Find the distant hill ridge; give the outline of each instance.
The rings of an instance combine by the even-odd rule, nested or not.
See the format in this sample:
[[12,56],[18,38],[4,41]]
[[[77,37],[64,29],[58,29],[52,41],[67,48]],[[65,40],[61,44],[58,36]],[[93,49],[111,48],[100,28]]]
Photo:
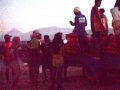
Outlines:
[[[63,34],[63,39],[65,39],[65,34],[68,34],[72,32],[74,30],[69,28],[65,28],[57,27],[54,26],[52,27],[40,28],[38,29],[39,31],[42,35],[42,40],[44,37],[44,35],[49,35],[51,40],[52,40],[55,34],[55,33],[60,32],[64,33]],[[12,36],[12,37],[17,36],[19,36],[21,40],[22,41],[26,41],[30,40],[30,35],[31,35],[33,31],[28,32],[26,33],[22,33],[21,31],[14,28],[7,33],[5,34],[8,34]],[[0,41],[4,41],[4,35],[0,35]],[[109,35],[110,33],[114,34],[113,29],[110,28],[109,31]],[[90,37],[92,33],[90,29],[88,31],[87,29],[87,33],[90,34],[88,36]]]
[[[17,36],[19,36],[23,34],[21,31],[14,28],[13,29],[6,33],[7,34],[11,35],[12,37]],[[4,35],[0,35],[0,41],[4,41]]]
[[12,36],[19,36],[23,34],[22,32],[14,28],[7,33],[8,34]]

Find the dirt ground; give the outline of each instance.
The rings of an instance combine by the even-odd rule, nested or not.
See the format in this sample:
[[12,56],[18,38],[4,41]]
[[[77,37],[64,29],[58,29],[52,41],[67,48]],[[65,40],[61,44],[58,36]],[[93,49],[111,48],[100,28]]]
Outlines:
[[[83,77],[81,73],[82,68],[80,67],[69,67],[68,70],[68,75],[67,73],[68,80],[66,81],[64,81],[63,86],[64,90],[120,90],[120,81],[119,77],[115,78],[117,77],[113,74],[109,74],[107,78],[101,83],[99,84],[95,81],[91,81],[86,78]],[[38,88],[34,87],[29,81],[28,70],[28,66],[26,65],[24,65],[24,63],[20,61],[20,64],[22,73],[20,77],[19,82],[17,87],[12,87],[12,81],[8,83],[7,81],[6,83],[5,73],[5,69],[4,65],[0,60],[0,90],[48,90],[49,86],[50,86],[50,82],[49,80],[47,81],[44,80],[44,77],[40,66],[40,72],[38,82],[39,80],[39,85],[40,87]],[[49,70],[47,70],[47,75],[49,78]],[[57,90],[56,88],[55,86],[55,90]],[[10,75],[11,77],[11,74]]]

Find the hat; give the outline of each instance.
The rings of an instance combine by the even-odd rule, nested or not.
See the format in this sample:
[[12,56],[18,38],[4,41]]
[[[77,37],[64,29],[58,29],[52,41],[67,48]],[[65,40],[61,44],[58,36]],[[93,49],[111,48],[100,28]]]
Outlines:
[[38,30],[34,30],[33,32],[33,36],[41,35],[41,34]]
[[81,12],[80,11],[79,7],[75,7],[74,10],[75,13]]
[[8,38],[13,37],[7,34],[3,36],[5,37],[3,38]]

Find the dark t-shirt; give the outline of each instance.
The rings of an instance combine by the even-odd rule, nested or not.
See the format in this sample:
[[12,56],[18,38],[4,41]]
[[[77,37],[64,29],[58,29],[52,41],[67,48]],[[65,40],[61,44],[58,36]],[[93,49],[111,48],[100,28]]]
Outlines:
[[43,59],[42,64],[44,68],[50,68],[52,65],[52,55],[50,51],[51,47],[51,43],[50,42],[48,43],[42,43],[41,48],[43,56]]
[[49,43],[42,43],[41,48],[42,52],[44,55],[49,54],[50,54],[51,45],[50,41]]
[[75,22],[70,24],[73,26],[75,26],[74,31],[77,36],[86,36],[87,34],[86,29],[85,31],[85,26],[87,26],[87,21],[85,15],[79,14],[80,15],[76,15],[75,18]]

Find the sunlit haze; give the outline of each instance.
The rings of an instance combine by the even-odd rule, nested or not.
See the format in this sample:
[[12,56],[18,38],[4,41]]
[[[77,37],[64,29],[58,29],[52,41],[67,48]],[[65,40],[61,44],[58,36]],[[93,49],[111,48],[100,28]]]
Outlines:
[[[46,27],[54,26],[70,28],[73,28],[69,23],[70,20],[74,21],[74,18],[75,16],[73,12],[74,7],[79,7],[82,13],[82,14],[86,15],[88,23],[86,29],[90,29],[90,15],[91,9],[94,4],[94,0],[0,0],[0,34],[3,34],[7,32],[13,28],[15,28],[19,30],[24,33],[27,32],[31,31],[35,29]],[[116,0],[102,0],[102,3],[100,8],[105,8],[105,14],[107,17],[109,21],[109,27],[111,27],[112,17],[110,11],[111,7],[112,9],[114,5]]]

